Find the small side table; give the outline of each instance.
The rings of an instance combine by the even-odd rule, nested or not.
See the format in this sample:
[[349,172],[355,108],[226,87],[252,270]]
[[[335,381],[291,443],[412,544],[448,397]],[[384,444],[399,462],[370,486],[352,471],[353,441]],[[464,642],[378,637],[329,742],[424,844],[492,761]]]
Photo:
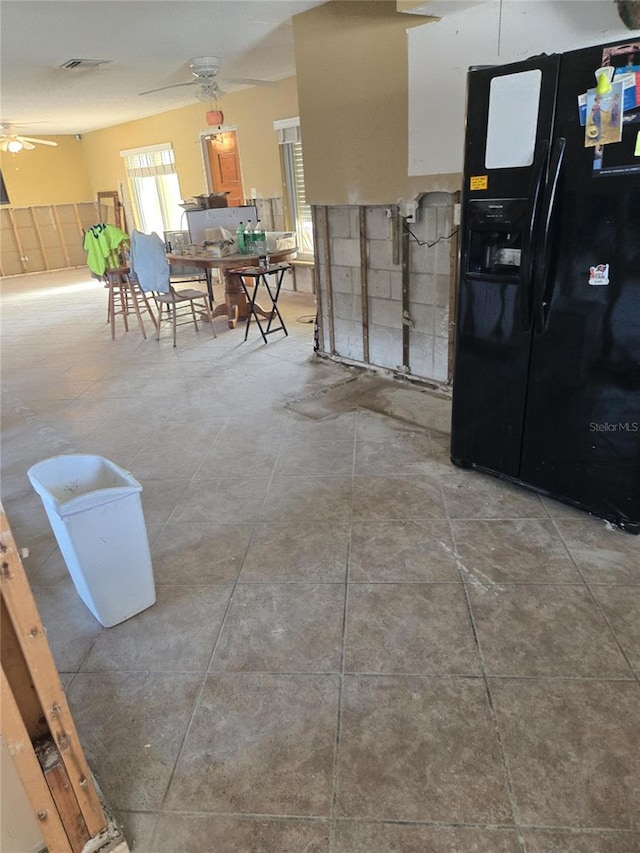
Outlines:
[[[278,308],[277,303],[285,272],[290,268],[290,264],[271,265],[265,268],[251,267],[231,270],[231,272],[239,276],[248,304],[248,314],[244,340],[247,340],[252,318],[254,318],[265,343],[267,343],[267,336],[282,330],[287,337],[288,332]],[[261,284],[264,288],[263,295],[267,297],[270,303],[270,307],[264,308],[257,300]],[[245,279],[253,279],[253,293],[250,294]],[[280,325],[273,327],[272,323],[277,316]],[[260,317],[267,320],[266,326],[262,323]]]

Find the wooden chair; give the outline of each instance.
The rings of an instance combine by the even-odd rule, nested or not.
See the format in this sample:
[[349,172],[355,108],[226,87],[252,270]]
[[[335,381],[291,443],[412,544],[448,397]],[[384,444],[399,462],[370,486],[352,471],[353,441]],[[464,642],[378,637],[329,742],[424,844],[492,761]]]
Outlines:
[[[195,329],[199,332],[196,309],[203,312],[212,329],[213,337],[217,337],[215,330],[207,293],[194,289],[177,290],[169,283],[167,292],[155,291],[153,293],[158,309],[158,319],[156,341],[160,338],[161,321],[166,320],[172,323],[173,337],[173,346],[176,347],[176,331],[178,325],[193,322]],[[178,319],[189,315],[190,319]],[[163,307],[167,315],[163,318]]]
[[[152,293],[158,308],[157,341],[160,337],[161,322],[166,319],[172,323],[173,333],[173,346],[176,347],[176,334],[177,326],[189,322],[193,322],[195,329],[199,330],[196,308],[211,325],[212,335],[216,337],[212,314],[207,293],[196,289],[186,289],[176,290],[171,283],[169,265],[166,258],[164,243],[155,233],[149,235],[133,230],[131,237],[131,265],[139,290]],[[191,317],[187,320],[181,320],[187,313]]]

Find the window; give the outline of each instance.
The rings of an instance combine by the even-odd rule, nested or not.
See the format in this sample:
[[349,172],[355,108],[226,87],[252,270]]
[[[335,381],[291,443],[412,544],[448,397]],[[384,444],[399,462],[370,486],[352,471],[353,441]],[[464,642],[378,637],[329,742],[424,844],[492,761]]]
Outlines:
[[278,135],[285,192],[285,210],[287,214],[289,228],[297,232],[297,243],[300,257],[313,257],[314,251],[311,207],[306,200],[302,144],[300,140],[300,129],[299,118],[294,118],[274,122],[274,127]]
[[177,175],[175,169],[174,153],[170,144],[162,144],[144,148],[132,149],[119,152],[124,161],[135,226],[146,233],[156,232],[162,239],[165,230],[179,230],[183,211],[180,205],[181,197]]
[[0,171],[0,204],[9,204],[10,202],[7,190],[5,184],[4,179]]

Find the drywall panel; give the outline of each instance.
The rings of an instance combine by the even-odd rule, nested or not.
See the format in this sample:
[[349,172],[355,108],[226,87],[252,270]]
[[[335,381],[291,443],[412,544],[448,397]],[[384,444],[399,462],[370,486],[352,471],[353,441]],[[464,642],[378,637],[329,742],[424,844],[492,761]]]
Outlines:
[[41,244],[33,225],[33,214],[31,208],[15,208],[13,211],[13,217],[17,231],[20,237],[20,241],[23,252],[23,256],[27,271],[32,272],[41,271],[47,269]]
[[385,0],[364,0],[355,3],[335,0],[293,17],[302,143],[304,154],[306,196],[309,203],[319,205],[389,204],[401,197],[411,197],[425,188],[423,182],[410,182],[407,173],[407,26],[421,24],[418,16],[397,14],[395,2]]
[[19,234],[15,225],[12,212],[9,208],[0,208],[0,245],[2,249],[0,260],[0,266],[1,274],[5,276],[20,274],[24,272],[25,268],[21,258],[22,253],[19,241]]
[[54,215],[54,208],[50,206],[32,207],[32,216],[34,225],[42,250],[47,269],[57,269],[69,266],[68,257],[65,253],[62,243],[61,236]]
[[[590,45],[632,37],[632,33],[624,27],[617,13],[615,4],[609,0],[506,0],[502,4],[497,0],[467,10],[464,14],[449,14],[439,21],[408,29],[409,117],[409,175],[432,175],[460,173],[462,169],[466,98],[466,74],[470,65],[504,64],[540,53],[562,52]],[[455,182],[450,188],[458,188]]]
[[4,740],[0,740],[0,849],[5,853],[33,853],[45,850],[45,845],[36,819],[29,804],[21,781]]

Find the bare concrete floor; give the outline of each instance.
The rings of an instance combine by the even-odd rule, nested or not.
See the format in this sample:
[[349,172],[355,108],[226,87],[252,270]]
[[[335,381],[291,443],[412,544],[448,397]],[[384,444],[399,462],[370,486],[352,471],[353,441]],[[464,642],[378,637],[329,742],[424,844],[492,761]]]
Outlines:
[[[351,371],[313,358],[312,326],[296,320],[315,311],[309,296],[285,295],[281,301],[291,334],[266,344],[217,320],[218,339],[182,326],[175,351],[169,337],[144,341],[135,328],[110,340],[104,291],[81,270],[4,280],[2,314],[2,494],[18,544],[31,552],[25,563],[91,766],[137,853],[273,852],[408,853],[631,853],[640,849],[640,541],[586,515],[449,464],[446,435],[360,407],[315,420],[285,406],[352,377]],[[75,452],[99,453],[128,468],[143,485],[143,502],[159,598],[155,607],[112,629],[102,629],[76,596],[40,503],[25,477],[30,465],[49,456]]]

